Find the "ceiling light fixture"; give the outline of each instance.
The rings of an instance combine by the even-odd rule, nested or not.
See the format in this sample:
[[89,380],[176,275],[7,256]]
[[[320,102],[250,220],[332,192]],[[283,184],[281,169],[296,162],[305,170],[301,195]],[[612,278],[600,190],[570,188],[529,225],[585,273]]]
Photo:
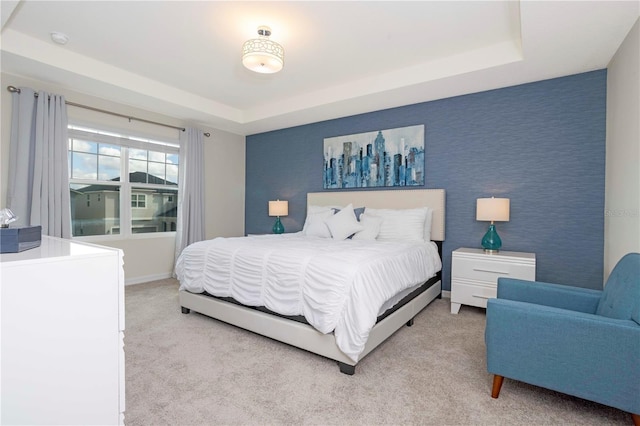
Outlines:
[[247,40],[243,45],[242,50],[242,62],[245,67],[255,72],[268,74],[278,72],[283,68],[284,62],[284,50],[281,45],[269,39],[272,30],[266,26],[260,26],[257,31],[260,38]]

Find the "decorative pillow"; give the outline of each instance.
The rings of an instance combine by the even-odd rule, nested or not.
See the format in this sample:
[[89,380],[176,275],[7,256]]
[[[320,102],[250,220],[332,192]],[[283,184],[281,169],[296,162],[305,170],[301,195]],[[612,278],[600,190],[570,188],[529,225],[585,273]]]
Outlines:
[[[361,217],[361,216],[365,211],[365,207],[359,207],[353,209],[356,217],[359,222]],[[333,207],[334,213],[337,213],[341,211],[341,208],[337,208]]]
[[357,220],[352,204],[350,204],[325,220],[325,222],[329,229],[333,239],[339,240],[343,240],[357,232],[362,230],[363,226]]
[[383,220],[377,240],[425,241],[425,225],[427,218],[428,209],[427,207],[412,209],[375,209],[367,208],[367,214],[370,214],[381,217]]
[[325,211],[321,211],[316,213],[308,213],[303,230],[303,234],[310,236],[314,236],[324,238],[330,238],[331,236],[330,230],[325,222],[325,220],[332,216],[333,216],[333,212],[329,207]]
[[360,223],[364,229],[356,233],[353,237],[354,240],[375,240],[379,233],[383,220],[381,217],[375,216],[369,213],[365,213],[360,216]]

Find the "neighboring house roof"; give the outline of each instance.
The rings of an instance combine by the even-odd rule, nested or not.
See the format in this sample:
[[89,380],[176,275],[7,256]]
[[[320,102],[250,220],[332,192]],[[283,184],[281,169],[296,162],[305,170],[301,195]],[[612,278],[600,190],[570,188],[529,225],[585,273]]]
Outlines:
[[[144,183],[166,185],[178,185],[174,182],[167,181],[156,176],[142,172],[134,172],[129,174],[129,179],[131,183]],[[119,178],[116,179],[119,180]]]
[[[132,184],[139,183],[147,183],[151,184],[172,186],[177,184],[174,182],[167,181],[154,175],[143,172],[133,172],[129,174],[129,179]],[[119,186],[112,186],[101,184],[94,184],[75,190],[75,191],[83,193],[96,192],[117,191],[121,190]],[[121,177],[117,177],[110,180],[111,181],[119,182]]]

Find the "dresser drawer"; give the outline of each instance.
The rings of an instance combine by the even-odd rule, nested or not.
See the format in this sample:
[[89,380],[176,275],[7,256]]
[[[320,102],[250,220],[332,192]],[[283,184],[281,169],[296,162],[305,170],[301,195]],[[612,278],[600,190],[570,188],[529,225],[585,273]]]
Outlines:
[[473,259],[454,256],[452,260],[452,278],[461,278],[496,283],[499,277],[507,277],[530,280],[535,280],[535,265],[511,262],[506,262],[503,260],[479,259]]
[[487,299],[497,297],[497,287],[494,285],[483,285],[462,280],[452,280],[451,298],[451,302],[461,304],[486,308],[487,304]]

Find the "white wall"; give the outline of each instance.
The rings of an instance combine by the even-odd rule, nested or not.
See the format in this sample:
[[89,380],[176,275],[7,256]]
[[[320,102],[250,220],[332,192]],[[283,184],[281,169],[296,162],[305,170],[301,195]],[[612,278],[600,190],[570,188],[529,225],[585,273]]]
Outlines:
[[[220,236],[244,236],[245,146],[245,137],[214,129],[199,127],[212,135],[205,139],[206,195],[206,238]],[[24,86],[64,95],[67,101],[181,127],[189,123],[80,93],[49,83],[4,73],[0,75],[1,121],[0,158],[0,208],[6,207],[7,184],[9,157],[11,113],[11,95],[5,88],[10,85],[18,87]],[[123,249],[125,277],[128,284],[168,277],[172,274],[175,252],[175,234],[138,234],[129,239],[118,239],[114,237],[85,237],[81,240]],[[75,107],[68,107],[69,120],[92,123],[123,131],[132,131],[152,137],[178,139],[177,130],[111,116]]]
[[607,88],[607,122],[605,200],[605,244],[604,263],[605,281],[618,260],[625,254],[631,252],[640,252],[640,76],[640,20],[638,20],[612,59],[608,67]]

